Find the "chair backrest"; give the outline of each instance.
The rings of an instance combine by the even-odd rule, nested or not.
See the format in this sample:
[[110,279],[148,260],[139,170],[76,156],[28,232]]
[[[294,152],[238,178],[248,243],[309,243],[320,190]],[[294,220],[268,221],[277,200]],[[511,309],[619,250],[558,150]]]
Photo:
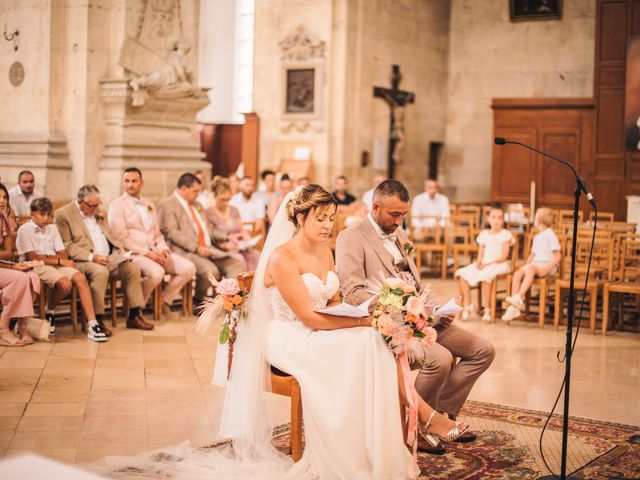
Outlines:
[[[598,223],[603,222],[612,222],[615,220],[614,217],[614,213],[610,212],[598,212]],[[589,221],[592,223],[595,217],[595,212],[591,211],[589,217]]]
[[[613,239],[609,238],[596,237],[594,241],[590,274],[590,278],[596,278],[602,280],[611,280],[613,272]],[[576,242],[576,276],[583,278],[586,274],[589,256],[591,249],[591,237],[583,236],[578,236]],[[563,276],[566,277],[570,274],[570,268],[572,245],[572,241],[568,238],[566,242],[565,255],[563,261]]]
[[[569,209],[560,209],[556,217],[556,228],[563,228],[564,225],[568,223],[572,225],[573,223],[573,210]],[[583,212],[578,210],[578,222],[581,223],[583,222]]]
[[474,223],[473,228],[480,228],[481,211],[481,207],[476,205],[461,204],[457,206],[456,215],[472,217]]
[[250,294],[251,290],[253,281],[255,274],[253,270],[248,272],[244,272],[240,273],[237,277],[238,284],[240,288]]
[[452,244],[458,239],[462,239],[462,243],[471,243],[472,232],[475,231],[475,220],[473,216],[465,215],[457,215],[452,216],[449,220],[449,225],[446,231],[446,243]]
[[627,237],[622,240],[622,256],[620,280],[627,282],[636,282],[640,281],[640,234],[635,234],[635,235]]
[[[443,228],[440,224],[442,218],[437,216],[421,215],[409,215],[407,216],[407,220],[409,227],[409,236],[412,241],[420,243],[420,242],[441,243]],[[420,226],[426,224],[431,226]]]

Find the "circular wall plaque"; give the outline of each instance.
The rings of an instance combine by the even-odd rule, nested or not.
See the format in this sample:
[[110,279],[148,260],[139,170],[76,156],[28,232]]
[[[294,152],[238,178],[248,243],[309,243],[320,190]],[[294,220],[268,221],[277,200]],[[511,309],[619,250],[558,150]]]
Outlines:
[[23,65],[19,62],[15,62],[10,66],[9,73],[9,79],[11,84],[16,87],[20,86],[24,80],[25,73]]

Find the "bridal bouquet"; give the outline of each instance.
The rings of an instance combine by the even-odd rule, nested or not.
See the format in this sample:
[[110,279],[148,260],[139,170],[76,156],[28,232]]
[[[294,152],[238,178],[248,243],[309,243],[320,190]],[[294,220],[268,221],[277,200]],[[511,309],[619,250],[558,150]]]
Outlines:
[[207,298],[200,307],[201,311],[196,326],[196,330],[199,334],[205,332],[213,320],[223,317],[224,321],[220,330],[218,340],[221,345],[228,344],[227,380],[230,374],[233,355],[233,346],[237,338],[237,329],[240,319],[245,318],[247,313],[246,306],[246,300],[248,293],[240,288],[236,279],[229,278],[218,282],[213,278],[209,278],[214,287],[217,294],[213,299]]
[[430,326],[435,320],[433,313],[434,307],[433,296],[427,287],[419,293],[412,284],[399,278],[388,278],[383,281],[378,293],[378,302],[373,314],[372,326],[380,332],[392,351],[397,355],[406,353],[409,363],[425,362],[425,349],[434,344],[437,337],[437,331]]

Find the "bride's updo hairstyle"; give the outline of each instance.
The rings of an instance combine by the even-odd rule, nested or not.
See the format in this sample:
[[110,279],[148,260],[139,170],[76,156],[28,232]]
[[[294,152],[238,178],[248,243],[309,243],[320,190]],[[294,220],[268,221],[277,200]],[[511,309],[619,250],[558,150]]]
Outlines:
[[290,220],[296,227],[300,227],[297,216],[301,213],[305,220],[312,209],[322,209],[331,206],[337,207],[337,202],[332,194],[319,185],[315,184],[311,184],[303,187],[287,204],[287,212]]
[[218,175],[213,178],[210,183],[210,189],[213,193],[215,197],[219,195],[227,192],[231,192],[230,184],[228,180],[223,177]]

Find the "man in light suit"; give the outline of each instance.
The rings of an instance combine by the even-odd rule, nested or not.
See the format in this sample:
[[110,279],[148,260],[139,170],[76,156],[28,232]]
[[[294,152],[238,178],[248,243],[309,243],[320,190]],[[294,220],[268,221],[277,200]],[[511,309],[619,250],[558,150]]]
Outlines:
[[219,280],[222,276],[234,278],[243,271],[245,265],[243,261],[228,254],[234,249],[235,241],[225,233],[210,229],[205,219],[200,213],[202,207],[196,200],[202,188],[202,182],[194,175],[190,173],[184,173],[178,180],[177,189],[173,194],[158,205],[160,228],[173,252],[183,255],[194,263],[196,267],[196,285],[194,297],[194,305],[196,309],[206,295],[210,285],[209,273]]
[[75,262],[75,267],[87,277],[98,322],[108,337],[112,332],[104,326],[105,296],[110,276],[115,276],[122,281],[130,310],[126,327],[147,330],[154,329],[153,325],[146,322],[140,313],[145,304],[140,284],[141,278],[140,269],[125,256],[122,247],[111,234],[103,214],[99,212],[100,200],[100,191],[93,185],[85,185],[78,190],[76,200],[58,209],[54,214],[55,222],[70,259]]
[[142,289],[145,303],[157,285],[161,283],[166,274],[171,274],[171,279],[162,292],[163,310],[165,314],[169,314],[171,305],[185,284],[192,281],[195,275],[195,265],[186,258],[171,252],[160,230],[156,208],[152,202],[141,196],[141,191],[144,184],[141,171],[134,167],[125,169],[123,176],[123,195],[113,200],[109,207],[108,221],[113,234],[122,244],[125,248],[134,254],[133,259],[134,263],[139,266],[142,273]]
[[[403,218],[409,210],[409,194],[403,184],[395,180],[385,180],[374,190],[372,207],[369,215],[339,234],[336,245],[336,264],[345,301],[354,305],[360,304],[372,295],[365,290],[365,280],[370,279],[380,283],[386,277],[393,276],[413,281],[419,289],[420,275],[406,247],[410,243],[402,228]],[[415,383],[416,389],[423,399],[433,408],[454,418],[458,415],[476,380],[492,363],[495,352],[490,342],[453,324],[451,318],[443,317],[434,326],[438,333],[437,343],[427,350],[425,366],[421,368]],[[433,435],[421,435],[418,449],[432,453],[445,453],[442,444]],[[475,435],[469,432],[462,435],[457,441],[475,441]],[[454,357],[459,357],[460,361],[456,363]]]

